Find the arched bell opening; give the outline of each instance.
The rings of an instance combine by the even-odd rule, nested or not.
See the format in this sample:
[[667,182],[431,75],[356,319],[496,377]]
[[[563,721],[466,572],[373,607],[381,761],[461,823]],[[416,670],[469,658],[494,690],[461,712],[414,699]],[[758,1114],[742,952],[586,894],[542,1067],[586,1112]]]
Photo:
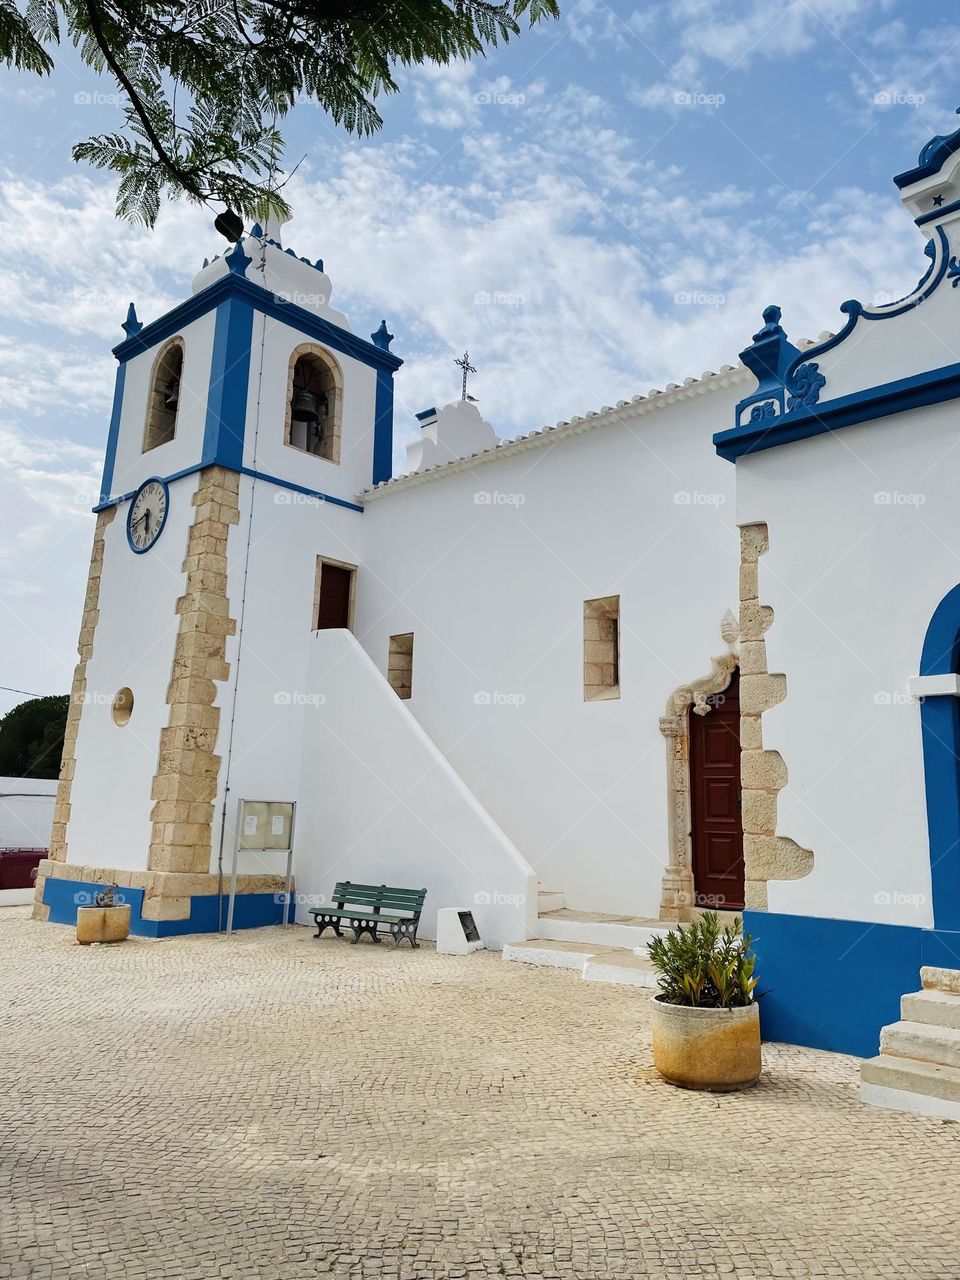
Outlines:
[[145,452],[170,442],[175,438],[181,394],[184,360],[184,345],[182,339],[174,338],[162,348],[155,361],[151,379],[144,435],[143,448]]
[[342,400],[342,377],[339,366],[330,354],[321,348],[311,344],[296,349],[291,358],[288,385],[285,443],[313,456],[335,463],[340,461],[340,431]]

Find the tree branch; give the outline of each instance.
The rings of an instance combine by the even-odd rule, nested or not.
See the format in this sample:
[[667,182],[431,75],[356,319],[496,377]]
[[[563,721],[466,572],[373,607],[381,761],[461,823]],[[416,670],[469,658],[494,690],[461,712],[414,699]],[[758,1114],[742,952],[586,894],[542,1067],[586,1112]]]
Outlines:
[[96,0],[82,0],[89,19],[94,39],[113,75],[127,96],[163,168],[186,190],[199,199],[204,199],[204,192],[197,182],[194,174],[182,169],[170,154],[154,128],[147,110],[122,66],[115,56],[104,31]]

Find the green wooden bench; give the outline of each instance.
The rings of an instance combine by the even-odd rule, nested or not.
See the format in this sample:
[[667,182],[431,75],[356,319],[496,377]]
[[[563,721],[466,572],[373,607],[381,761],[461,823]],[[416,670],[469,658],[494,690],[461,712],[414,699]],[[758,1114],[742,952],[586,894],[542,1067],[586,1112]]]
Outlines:
[[340,926],[345,923],[354,931],[353,944],[357,944],[364,933],[368,933],[374,943],[379,943],[381,939],[378,931],[381,925],[387,925],[396,947],[404,940],[408,940],[413,948],[418,948],[416,936],[427,889],[413,890],[382,885],[376,886],[344,882],[338,882],[333,893],[333,901],[336,905],[308,909],[318,929],[315,937],[319,938],[327,927],[331,927],[339,938],[343,936]]

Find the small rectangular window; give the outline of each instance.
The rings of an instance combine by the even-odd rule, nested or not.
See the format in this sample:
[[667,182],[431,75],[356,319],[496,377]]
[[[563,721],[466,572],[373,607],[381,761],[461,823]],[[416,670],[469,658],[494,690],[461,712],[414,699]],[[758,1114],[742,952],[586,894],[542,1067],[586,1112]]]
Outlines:
[[405,633],[391,636],[389,642],[388,669],[388,681],[399,697],[405,700],[411,698],[412,690],[413,646],[414,633]]
[[611,596],[584,601],[583,626],[583,672],[584,700],[590,701],[620,698],[619,645],[619,628],[620,596]]

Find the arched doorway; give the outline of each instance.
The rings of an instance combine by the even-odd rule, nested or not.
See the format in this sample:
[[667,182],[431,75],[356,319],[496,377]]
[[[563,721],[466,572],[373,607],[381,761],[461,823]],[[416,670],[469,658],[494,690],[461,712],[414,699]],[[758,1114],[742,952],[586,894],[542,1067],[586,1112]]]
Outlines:
[[723,910],[742,910],[744,906],[744,869],[741,806],[739,671],[734,670],[726,689],[691,705],[687,712],[688,722],[691,819],[691,848],[695,906]]
[[934,922],[935,928],[948,931],[960,930],[960,728],[960,697],[957,692],[960,669],[960,588],[960,584],[948,592],[935,610],[925,636],[921,657],[919,678],[911,682],[911,692],[920,699],[920,708]]

